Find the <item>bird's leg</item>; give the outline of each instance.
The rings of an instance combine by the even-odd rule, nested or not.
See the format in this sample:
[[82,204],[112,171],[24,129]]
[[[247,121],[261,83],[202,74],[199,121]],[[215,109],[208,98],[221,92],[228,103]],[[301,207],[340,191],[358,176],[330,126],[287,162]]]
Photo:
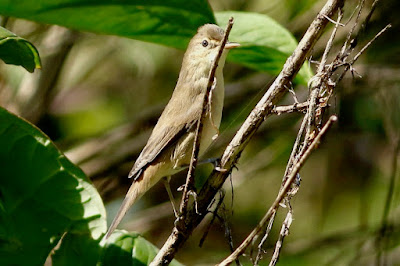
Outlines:
[[[210,163],[213,165],[215,170],[221,172],[225,172],[228,170],[220,168],[220,158],[210,158],[206,159],[199,161],[197,165],[201,165],[205,164]],[[187,168],[190,166],[188,165],[182,165],[181,167],[182,170]],[[180,191],[183,191],[184,185],[183,185],[176,190]]]
[[201,164],[209,163],[213,164],[215,170],[219,172],[224,172],[228,171],[226,169],[222,169],[220,166],[220,158],[210,158],[203,160],[198,163]]
[[164,177],[163,179],[166,190],[172,205],[175,216],[176,218],[180,217],[178,215],[177,209],[175,205],[173,195],[170,186],[170,182],[171,176],[166,176],[168,177]]
[[210,163],[214,165],[214,168],[219,162],[219,158],[215,157],[214,158],[210,158],[204,159],[198,162],[198,166],[199,165]]

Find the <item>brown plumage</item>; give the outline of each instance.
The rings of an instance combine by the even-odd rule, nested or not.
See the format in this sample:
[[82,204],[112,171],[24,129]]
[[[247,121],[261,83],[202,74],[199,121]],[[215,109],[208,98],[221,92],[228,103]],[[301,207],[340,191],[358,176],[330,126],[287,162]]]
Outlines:
[[[175,89],[169,102],[160,117],[146,145],[137,159],[128,176],[134,179],[119,210],[107,233],[107,239],[120,222],[127,211],[132,205],[137,200],[150,188],[156,184],[163,177],[170,176],[178,172],[190,163],[191,154],[195,132],[195,123],[200,117],[202,110],[202,103],[207,86],[209,73],[213,62],[217,54],[224,35],[224,30],[213,24],[206,24],[198,29],[197,33],[191,40],[184,56],[180,73]],[[216,85],[213,89],[211,103],[211,121],[209,115],[204,123],[202,137],[200,143],[200,154],[206,150],[212,141],[212,137],[218,133],[215,127],[219,127],[221,121],[224,95],[223,68],[228,49],[240,46],[234,43],[227,43],[216,71]]]

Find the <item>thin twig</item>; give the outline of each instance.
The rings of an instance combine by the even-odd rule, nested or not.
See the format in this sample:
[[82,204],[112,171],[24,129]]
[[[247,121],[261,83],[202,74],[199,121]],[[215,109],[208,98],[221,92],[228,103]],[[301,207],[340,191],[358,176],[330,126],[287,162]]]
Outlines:
[[362,24],[360,32],[361,31],[365,31],[367,27],[371,17],[374,12],[377,5],[379,1],[380,0],[375,0],[372,5],[370,11],[366,17],[363,24]]
[[[343,56],[346,52],[347,45],[350,40],[353,33],[355,29],[355,28],[358,24],[359,19],[361,15],[361,12],[363,8],[365,1],[366,0],[360,0],[360,1],[357,7],[359,8],[359,13],[358,11],[357,16],[353,25],[353,26],[348,33],[347,37],[346,38],[345,42],[340,53]],[[347,56],[351,51],[351,49],[348,53],[347,51]],[[354,48],[355,47],[351,48],[354,49]]]
[[261,260],[264,253],[266,253],[263,248],[264,245],[268,237],[273,225],[275,219],[276,213],[277,212],[274,212],[271,217],[267,226],[263,237],[258,246],[258,252],[255,261],[254,265],[258,265],[259,261]]
[[337,26],[343,26],[341,27],[346,26],[344,24],[340,23],[340,20],[336,21],[326,16],[325,16],[330,22]]
[[286,176],[289,174],[290,170],[295,162],[297,160],[295,160],[298,153],[299,146],[300,144],[301,138],[304,132],[306,124],[308,120],[308,112],[304,117],[300,127],[299,131],[292,149],[292,151],[288,161],[284,176],[282,180],[284,183],[286,179]]
[[367,50],[371,44],[386,31],[393,26],[390,25],[392,24],[389,24],[384,27],[386,28],[384,28],[374,36],[374,38],[367,43],[354,57],[351,61],[350,64],[352,64],[358,59],[361,54],[365,52],[366,48]]
[[212,212],[212,217],[205,230],[204,231],[202,238],[201,238],[199,243],[199,247],[202,247],[205,240],[215,220],[215,219],[218,215],[217,213],[224,200],[225,196],[225,193],[221,192],[223,191],[221,190],[219,198],[215,208]]
[[339,26],[341,26],[344,24],[340,24],[341,19],[342,21],[343,15],[343,10],[341,9],[339,9],[338,14],[338,19],[336,24],[335,22],[335,26],[328,41],[322,57],[321,62],[318,69],[318,73],[320,73],[325,69],[326,61],[327,63],[327,58],[329,53],[332,48],[333,42],[337,32]]
[[368,42],[356,55],[350,62],[346,62],[347,55],[343,55],[339,54],[338,55],[336,60],[340,62],[341,63],[332,64],[332,69],[336,69],[341,66],[345,65],[344,69],[340,75],[336,78],[335,83],[337,83],[341,81],[348,70],[352,71],[352,67],[355,62],[368,47],[380,36],[391,27],[391,24],[388,24],[388,25],[375,35],[373,39]]
[[283,241],[285,237],[289,234],[289,229],[291,224],[293,220],[292,210],[289,210],[285,219],[282,225],[278,241],[277,241],[274,252],[269,265],[271,266],[275,266],[278,261],[280,253],[280,251],[283,245]]
[[279,115],[283,113],[303,112],[308,108],[308,102],[302,102],[304,103],[299,103],[291,105],[285,106],[277,106],[272,109],[274,110],[271,110],[271,113]]
[[233,18],[231,17],[226,28],[223,40],[220,47],[217,55],[214,60],[213,65],[210,72],[206,91],[204,95],[202,110],[202,112],[197,124],[196,132],[194,140],[193,145],[192,155],[188,171],[185,185],[181,203],[180,208],[180,216],[185,216],[187,211],[187,207],[189,199],[189,191],[194,191],[194,174],[197,163],[198,156],[200,148],[200,142],[204,120],[206,116],[208,104],[210,99],[209,98],[212,88],[214,82],[216,69],[217,69],[219,60],[222,54],[230,32],[233,25]]
[[273,214],[276,210],[281,202],[284,198],[291,187],[292,183],[296,178],[299,171],[311,154],[311,153],[317,146],[322,138],[330,128],[332,126],[333,122],[337,121],[337,117],[334,115],[332,115],[311,144],[307,149],[304,154],[300,159],[298,163],[295,165],[284,186],[279,192],[275,200],[267,212],[259,223],[242,243],[233,253],[218,265],[221,266],[228,265],[233,262],[236,258],[242,254],[251,242],[253,238],[257,235],[270,219]]
[[397,172],[398,165],[397,163],[400,152],[400,137],[396,141],[395,139],[392,161],[391,174],[389,186],[388,191],[385,202],[384,211],[382,216],[381,227],[378,236],[376,240],[377,255],[376,260],[376,265],[386,265],[385,261],[385,257],[382,258],[382,254],[385,250],[387,245],[387,234],[389,222],[389,215],[393,199],[393,195],[394,191]]

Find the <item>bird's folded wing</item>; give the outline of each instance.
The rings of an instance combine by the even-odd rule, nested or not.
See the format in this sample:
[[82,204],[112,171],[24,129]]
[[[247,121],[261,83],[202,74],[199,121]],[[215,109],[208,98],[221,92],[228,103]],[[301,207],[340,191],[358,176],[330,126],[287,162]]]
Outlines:
[[[137,159],[128,177],[133,177],[135,181],[139,178],[143,170],[152,162],[164,151],[179,140],[182,136],[193,129],[201,114],[202,110],[202,101],[194,101],[197,99],[192,97],[186,97],[189,99],[196,99],[193,101],[187,100],[186,104],[183,107],[182,104],[175,104],[176,98],[173,96],[160,117],[146,145]],[[200,100],[204,98],[204,95],[199,95]],[[177,106],[180,106],[178,110]]]
[[137,159],[132,169],[129,174],[130,179],[132,177],[136,180],[139,178],[143,170],[152,162],[165,150],[172,145],[178,141],[183,135],[192,130],[194,125],[197,120],[195,120],[188,123],[174,126],[170,126],[162,128],[155,128],[152,133],[146,145]]
[[134,177],[134,181],[139,177],[141,173],[147,166],[149,164],[156,159],[159,154],[172,144],[184,134],[187,132],[185,127],[183,125],[179,126],[170,126],[156,132],[159,134],[154,134],[154,130],[146,145],[137,159],[131,171],[130,172],[129,177]]

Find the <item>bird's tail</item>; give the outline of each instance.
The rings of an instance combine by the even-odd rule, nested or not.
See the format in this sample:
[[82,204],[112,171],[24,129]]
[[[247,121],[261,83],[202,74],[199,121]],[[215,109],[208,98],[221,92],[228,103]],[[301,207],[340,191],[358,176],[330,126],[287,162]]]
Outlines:
[[128,191],[123,202],[120,207],[116,216],[115,217],[108,230],[105,238],[108,239],[109,237],[119,224],[123,218],[130,207],[147,191],[147,189],[142,183],[143,179],[138,181],[133,181],[133,182]]

